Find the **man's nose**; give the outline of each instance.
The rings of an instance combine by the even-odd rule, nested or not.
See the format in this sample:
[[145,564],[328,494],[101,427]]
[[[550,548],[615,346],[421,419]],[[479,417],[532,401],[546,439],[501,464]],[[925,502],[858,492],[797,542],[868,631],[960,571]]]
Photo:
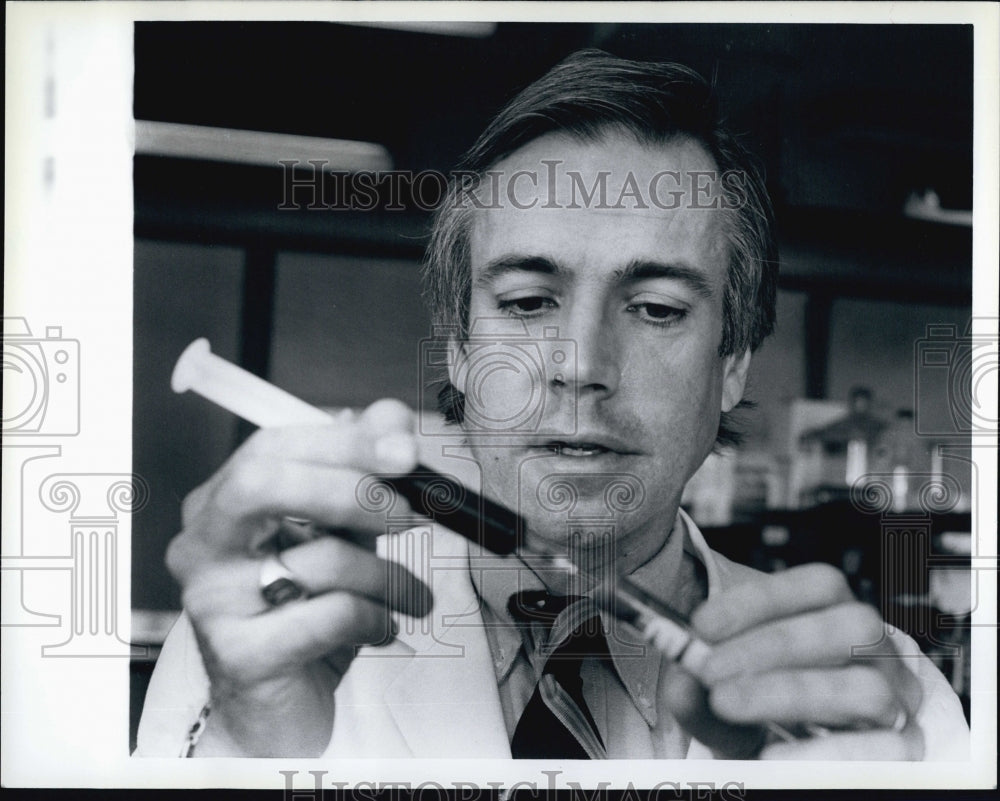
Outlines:
[[553,387],[566,386],[581,394],[611,395],[617,391],[621,377],[618,348],[613,327],[608,325],[602,310],[594,307],[574,311],[564,322],[564,329],[559,331],[559,338],[569,344],[566,369],[553,371],[549,378]]

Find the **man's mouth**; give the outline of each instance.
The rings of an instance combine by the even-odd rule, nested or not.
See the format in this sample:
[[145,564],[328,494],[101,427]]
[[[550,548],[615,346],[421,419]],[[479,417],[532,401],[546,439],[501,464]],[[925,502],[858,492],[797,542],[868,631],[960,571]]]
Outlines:
[[541,444],[542,448],[556,455],[575,458],[595,457],[605,454],[620,454],[632,451],[614,443],[580,440],[569,441],[565,440],[550,440]]
[[557,455],[575,457],[584,457],[597,455],[610,452],[610,449],[596,443],[571,443],[559,441],[552,441],[546,444],[546,449]]

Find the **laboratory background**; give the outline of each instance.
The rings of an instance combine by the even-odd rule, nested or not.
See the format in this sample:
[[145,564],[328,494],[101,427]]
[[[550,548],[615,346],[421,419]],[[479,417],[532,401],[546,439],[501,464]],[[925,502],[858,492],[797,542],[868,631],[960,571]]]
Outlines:
[[[713,548],[768,572],[815,560],[844,569],[857,596],[877,606],[890,625],[906,630],[937,663],[969,709],[969,622],[976,600],[970,569],[972,496],[979,490],[971,453],[978,416],[972,305],[973,39],[972,26],[861,25],[409,23],[392,24],[148,22],[135,24],[134,293],[133,471],[149,486],[148,502],[132,518],[133,643],[148,647],[132,660],[132,735],[159,646],[180,608],[179,592],[164,567],[164,548],[180,527],[180,499],[217,469],[253,428],[192,394],[170,391],[172,365],[193,338],[207,337],[216,353],[323,408],[361,407],[386,395],[430,410],[426,342],[433,332],[420,296],[419,267],[441,181],[503,102],[574,50],[593,46],[630,59],[680,61],[713,80],[729,126],[760,159],[775,206],[781,263],[776,332],[753,358],[747,394],[756,407],[742,412],[743,444],[713,455],[690,484],[683,500]],[[392,171],[423,177],[376,182],[359,196],[357,176]]]

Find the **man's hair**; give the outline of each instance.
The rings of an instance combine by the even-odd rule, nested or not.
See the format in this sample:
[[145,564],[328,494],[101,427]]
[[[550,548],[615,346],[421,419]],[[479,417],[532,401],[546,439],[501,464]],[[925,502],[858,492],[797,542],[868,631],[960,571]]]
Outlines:
[[[762,175],[751,155],[722,125],[710,86],[698,73],[680,64],[629,61],[591,48],[574,53],[520,93],[502,109],[463,158],[451,178],[446,196],[437,210],[423,271],[425,293],[435,325],[455,332],[460,340],[467,336],[471,285],[470,240],[474,208],[464,201],[488,170],[519,148],[548,133],[561,132],[585,141],[599,141],[609,133],[627,132],[641,144],[657,145],[685,136],[701,144],[712,157],[720,175],[733,171],[743,179],[733,184],[722,182],[725,226],[730,251],[723,305],[723,327],[719,356],[755,351],[774,328],[778,260],[773,234],[773,213]],[[447,420],[454,422],[463,420],[463,395],[449,383],[439,393],[439,405]],[[735,444],[740,439],[731,419],[723,414],[716,444]]]

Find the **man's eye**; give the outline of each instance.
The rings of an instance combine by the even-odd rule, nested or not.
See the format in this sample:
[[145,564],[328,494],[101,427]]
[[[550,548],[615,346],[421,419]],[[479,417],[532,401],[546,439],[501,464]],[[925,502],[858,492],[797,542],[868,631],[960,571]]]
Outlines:
[[498,301],[498,309],[505,312],[513,315],[528,316],[540,313],[555,306],[554,301],[552,299],[541,296],[529,296],[525,297]]
[[685,309],[657,303],[641,303],[629,305],[629,311],[635,312],[643,319],[653,324],[666,325],[682,320],[688,314]]

